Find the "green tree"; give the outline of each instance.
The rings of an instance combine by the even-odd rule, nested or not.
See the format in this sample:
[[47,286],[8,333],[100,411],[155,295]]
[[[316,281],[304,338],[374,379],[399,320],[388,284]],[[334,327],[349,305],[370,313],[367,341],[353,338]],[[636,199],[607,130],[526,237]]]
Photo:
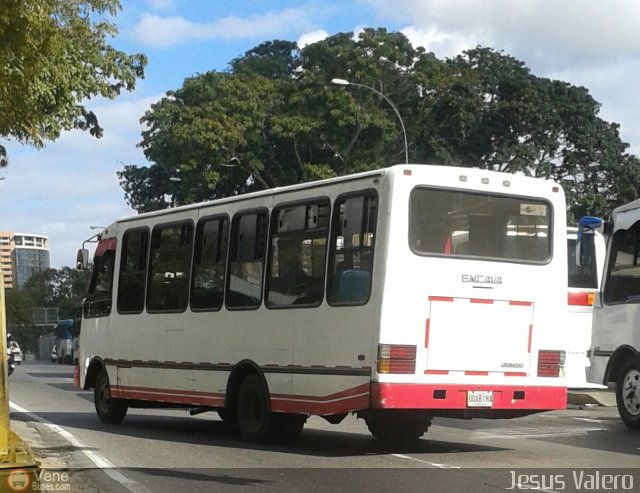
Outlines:
[[491,49],[478,47],[447,61],[448,77],[441,79],[431,95],[427,110],[423,113],[422,132],[419,140],[422,154],[444,164],[457,164],[555,179],[564,185],[570,204],[592,214],[604,214],[628,195],[629,187],[637,191],[639,184],[635,160],[625,152],[629,146],[620,140],[618,124],[606,122],[599,117],[600,104],[593,99],[586,88],[533,75],[523,63],[508,55]]
[[39,336],[42,334],[43,328],[34,326],[33,315],[36,308],[57,308],[59,319],[66,319],[73,318],[85,295],[89,281],[90,272],[73,269],[69,267],[64,267],[60,269],[48,269],[44,271],[34,273],[22,287],[5,290],[6,294],[6,306],[8,331],[12,333],[14,339],[24,346],[22,350],[36,351]]
[[[141,145],[151,165],[143,168],[129,164],[119,175],[129,204],[140,211],[231,195],[258,189],[357,172],[404,162],[404,142],[397,116],[385,99],[361,86],[339,87],[329,84],[333,78],[341,78],[376,89],[395,103],[406,125],[410,162],[474,167],[555,179],[564,184],[571,207],[600,216],[639,192],[640,174],[637,158],[627,153],[628,145],[620,140],[618,124],[605,121],[599,115],[600,105],[585,88],[533,75],[523,62],[490,48],[478,47],[443,61],[421,48],[415,49],[403,34],[367,28],[355,39],[351,33],[340,33],[298,50],[294,42],[278,41],[263,43],[231,62],[228,73],[211,72],[185,80],[183,86],[152,107],[142,120],[147,126]],[[181,182],[169,181],[169,177],[179,177]]]
[[[95,95],[113,99],[123,90],[133,90],[137,78],[143,77],[147,58],[140,54],[129,55],[110,46],[106,41],[117,33],[115,25],[108,19],[120,9],[119,0],[7,0],[0,11],[0,136],[40,148],[46,140],[56,140],[62,131],[74,128],[88,131],[94,136],[99,137],[103,134],[96,115],[84,106],[83,101]],[[0,144],[1,163],[7,165],[6,148]]]

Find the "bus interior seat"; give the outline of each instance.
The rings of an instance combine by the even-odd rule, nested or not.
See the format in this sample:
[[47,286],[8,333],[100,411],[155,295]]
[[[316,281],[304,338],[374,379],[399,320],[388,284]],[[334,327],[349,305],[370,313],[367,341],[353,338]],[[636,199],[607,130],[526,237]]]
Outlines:
[[371,273],[366,270],[348,269],[338,273],[338,289],[337,293],[339,302],[356,303],[361,303],[366,301],[369,297]]

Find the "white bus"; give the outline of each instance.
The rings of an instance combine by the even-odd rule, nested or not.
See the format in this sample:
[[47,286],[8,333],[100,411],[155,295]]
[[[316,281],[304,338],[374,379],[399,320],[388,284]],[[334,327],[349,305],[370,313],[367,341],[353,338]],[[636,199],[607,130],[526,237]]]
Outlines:
[[587,352],[591,344],[592,320],[594,299],[602,280],[603,265],[606,252],[606,247],[603,235],[596,231],[590,231],[586,233],[594,236],[588,240],[593,242],[593,257],[587,262],[576,262],[576,255],[577,227],[569,227],[567,231],[568,273],[568,285],[567,308],[569,318],[565,329],[557,335],[561,340],[560,346],[566,350],[566,356],[564,369],[566,383],[569,390],[596,388],[602,388],[602,385],[590,383],[587,379],[587,370],[589,363]]
[[591,343],[589,380],[596,383],[607,385],[615,382],[617,407],[623,422],[630,428],[640,429],[640,235],[640,199],[614,210],[611,220],[603,228],[608,237],[606,267],[602,286],[594,304],[592,339]]
[[218,410],[223,419],[237,424],[245,440],[261,442],[294,440],[311,414],[337,424],[350,412],[365,420],[374,437],[393,441],[419,438],[428,428],[433,416],[507,418],[566,407],[566,387],[563,377],[564,356],[555,339],[566,314],[567,261],[565,203],[563,188],[551,181],[473,169],[425,165],[400,166],[128,217],[115,222],[104,231],[97,246],[88,296],[84,303],[80,348],[80,385],[93,389],[98,417],[111,424],[123,420],[129,407],[187,407],[194,412]]

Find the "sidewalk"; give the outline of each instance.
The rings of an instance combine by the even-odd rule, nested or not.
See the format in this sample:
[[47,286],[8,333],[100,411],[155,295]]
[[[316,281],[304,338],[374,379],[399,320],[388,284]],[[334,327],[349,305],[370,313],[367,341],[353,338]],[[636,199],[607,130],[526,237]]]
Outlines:
[[5,456],[0,457],[0,492],[29,491],[37,490],[38,480],[38,476],[40,472],[40,464],[36,461],[32,451],[28,444],[21,439],[15,432],[9,430],[9,453]]
[[610,389],[596,390],[587,389],[581,390],[572,390],[568,391],[568,405],[582,406],[589,405],[594,405],[608,407],[615,407],[616,405],[615,389],[609,388]]

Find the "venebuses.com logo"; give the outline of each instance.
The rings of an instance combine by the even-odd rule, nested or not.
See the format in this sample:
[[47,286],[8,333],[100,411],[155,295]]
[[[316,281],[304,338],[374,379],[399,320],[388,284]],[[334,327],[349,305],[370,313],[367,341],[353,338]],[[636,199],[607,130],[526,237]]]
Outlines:
[[[41,491],[59,491],[64,492],[71,491],[70,477],[68,471],[56,471],[28,469],[15,469],[8,474],[6,480],[10,492]],[[1,487],[0,491],[4,491]]]

